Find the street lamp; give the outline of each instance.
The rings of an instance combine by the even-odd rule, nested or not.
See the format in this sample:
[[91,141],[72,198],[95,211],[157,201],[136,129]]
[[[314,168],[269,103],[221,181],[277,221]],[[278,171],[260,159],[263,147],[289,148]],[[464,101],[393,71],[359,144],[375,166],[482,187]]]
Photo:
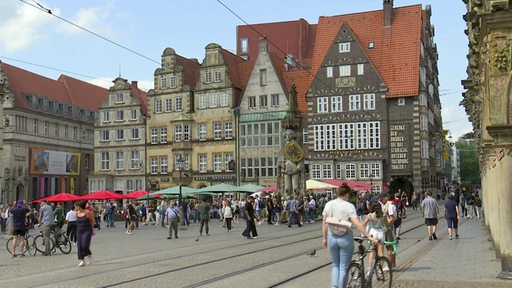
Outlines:
[[179,154],[177,159],[176,160],[176,169],[179,173],[179,196],[178,203],[181,207],[182,201],[182,171],[184,167],[184,161],[181,154]]

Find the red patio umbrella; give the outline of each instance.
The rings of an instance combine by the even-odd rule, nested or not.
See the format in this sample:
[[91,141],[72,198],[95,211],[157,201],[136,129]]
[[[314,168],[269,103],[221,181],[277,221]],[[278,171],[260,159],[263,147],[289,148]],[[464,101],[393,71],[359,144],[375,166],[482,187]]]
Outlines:
[[335,179],[325,179],[327,180],[323,180],[323,182],[338,186],[342,186],[342,183],[346,183],[349,187],[357,191],[366,190],[371,190],[372,186],[370,183],[348,179],[343,180]]
[[277,189],[277,185],[270,185],[272,186],[268,186],[257,190],[256,192],[275,192]]
[[119,200],[124,198],[123,195],[108,191],[104,190],[99,191],[95,192],[82,196],[81,199],[84,200]]
[[48,202],[65,202],[81,200],[83,198],[80,196],[76,195],[63,192],[61,193],[45,197],[32,201],[33,203],[37,203],[41,201],[41,200],[45,200]]
[[124,199],[136,199],[149,194],[150,193],[142,190],[137,190],[132,192],[131,192],[123,196]]

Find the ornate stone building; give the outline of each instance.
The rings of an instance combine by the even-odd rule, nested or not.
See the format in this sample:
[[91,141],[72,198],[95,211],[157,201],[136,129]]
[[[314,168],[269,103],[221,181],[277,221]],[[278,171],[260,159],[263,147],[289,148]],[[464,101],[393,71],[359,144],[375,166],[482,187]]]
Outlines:
[[137,82],[128,83],[126,79],[119,77],[113,81],[114,85],[109,88],[108,98],[98,107],[98,117],[95,124],[94,153],[95,171],[89,176],[89,192],[104,190],[113,191],[123,194],[138,190],[146,190],[146,172],[144,164],[146,158],[145,133],[147,95],[137,87]]
[[2,62],[0,62],[0,78],[3,82],[1,123],[2,145],[0,157],[1,191],[0,202],[11,202],[17,199],[24,199],[29,201],[61,192],[76,194],[85,194],[88,189],[88,181],[89,173],[94,170],[93,152],[94,134],[94,124],[99,104],[105,100],[108,94],[107,90],[62,74],[56,81]]
[[463,16],[468,25],[466,31],[469,41],[468,66],[468,78],[462,82],[466,90],[462,103],[473,125],[475,136],[480,153],[480,163],[485,223],[490,229],[493,241],[495,245],[497,257],[501,258],[502,270],[500,277],[512,279],[512,231],[511,227],[512,215],[512,195],[511,191],[512,183],[511,173],[512,169],[512,2],[508,0],[464,0],[467,6],[467,13]]

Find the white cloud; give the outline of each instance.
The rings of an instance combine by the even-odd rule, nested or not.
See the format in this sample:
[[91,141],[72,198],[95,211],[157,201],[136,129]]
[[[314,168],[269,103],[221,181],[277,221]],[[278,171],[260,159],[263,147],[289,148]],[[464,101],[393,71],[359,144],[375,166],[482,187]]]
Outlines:
[[32,44],[45,38],[45,34],[41,33],[42,28],[52,21],[52,16],[33,7],[17,1],[1,1],[0,6],[0,25],[1,29],[0,38],[0,44],[1,50],[4,50],[9,53],[15,52],[31,46]]
[[62,17],[77,26],[65,22],[61,22],[58,28],[60,32],[73,35],[79,35],[77,34],[88,33],[82,29],[81,29],[76,26],[82,27],[88,30],[98,34],[104,37],[110,37],[114,34],[112,30],[106,20],[112,16],[109,13],[111,5],[107,4],[107,6],[90,7],[84,8],[80,8],[74,15],[69,18]]

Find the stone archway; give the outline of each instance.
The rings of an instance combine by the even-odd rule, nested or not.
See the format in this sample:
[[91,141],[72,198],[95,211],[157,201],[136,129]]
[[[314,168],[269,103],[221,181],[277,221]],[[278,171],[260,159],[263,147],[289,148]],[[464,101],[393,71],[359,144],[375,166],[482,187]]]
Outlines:
[[408,177],[404,176],[397,176],[399,177],[394,177],[388,187],[388,194],[394,195],[398,190],[399,188],[401,191],[405,191],[409,198],[411,197],[414,192],[414,186]]

